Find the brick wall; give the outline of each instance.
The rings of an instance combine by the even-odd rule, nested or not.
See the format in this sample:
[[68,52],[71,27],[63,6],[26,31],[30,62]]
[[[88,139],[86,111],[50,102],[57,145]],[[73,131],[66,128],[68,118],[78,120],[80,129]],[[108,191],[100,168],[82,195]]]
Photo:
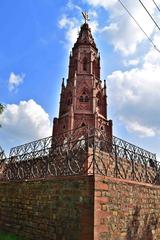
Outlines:
[[136,182],[99,176],[95,178],[95,206],[94,219],[95,217],[94,226],[94,240],[160,240],[160,187],[147,184],[141,184]]
[[7,230],[25,237],[31,240],[39,240],[43,239],[52,240],[142,240],[160,240],[160,187],[148,184],[144,184],[126,180],[117,179],[101,176],[85,176],[81,177],[59,177],[50,179],[24,182],[0,182],[0,229]]
[[75,177],[55,178],[48,180],[37,181],[0,183],[0,229],[7,230],[25,237],[26,239],[39,240],[43,239],[52,240],[82,240],[80,239],[88,240],[93,239],[93,177]]

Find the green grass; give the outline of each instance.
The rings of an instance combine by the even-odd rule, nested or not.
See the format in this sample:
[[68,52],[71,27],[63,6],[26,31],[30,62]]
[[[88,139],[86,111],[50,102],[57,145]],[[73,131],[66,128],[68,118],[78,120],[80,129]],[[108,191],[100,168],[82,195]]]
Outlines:
[[22,239],[12,234],[8,233],[7,233],[0,231],[0,240],[22,240]]

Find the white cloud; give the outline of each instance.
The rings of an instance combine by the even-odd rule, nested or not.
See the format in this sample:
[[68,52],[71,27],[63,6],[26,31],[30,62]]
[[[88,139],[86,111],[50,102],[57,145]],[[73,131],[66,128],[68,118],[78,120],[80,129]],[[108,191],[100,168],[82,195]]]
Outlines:
[[11,72],[8,82],[8,86],[10,91],[12,91],[17,88],[20,84],[22,84],[25,77],[25,74],[16,75],[15,73]]
[[[139,67],[130,69],[129,71],[116,71],[111,74],[108,78],[109,95],[111,99],[111,109],[114,109],[114,113],[117,118],[118,119],[123,122],[126,127],[128,131],[134,132],[140,136],[160,136],[160,109],[158,105],[160,101],[160,78],[159,80],[160,72],[160,53],[151,48],[144,58],[144,62]],[[155,37],[158,38],[158,36]]]
[[65,15],[63,15],[59,21],[59,25],[60,29],[64,29],[66,31],[65,34],[65,38],[68,43],[70,48],[72,47],[76,40],[78,36],[78,31],[79,29],[78,24],[79,26],[77,19],[75,18],[70,18]]
[[[85,0],[86,2],[95,7],[103,7],[107,11],[106,16],[106,26],[101,29],[101,33],[106,34],[106,39],[112,43],[114,47],[114,49],[119,51],[125,55],[129,55],[135,53],[139,44],[146,40],[146,36],[144,34],[139,28],[134,21],[128,14],[125,10],[117,0],[112,0],[108,1],[104,0]],[[122,1],[127,7],[131,13],[136,19],[146,33],[150,36],[154,32],[155,28],[154,24],[144,9],[138,1],[128,0]],[[146,0],[145,4],[154,17],[158,20],[156,13],[156,8],[152,1]],[[108,13],[110,17],[108,21]]]
[[132,59],[128,60],[124,60],[124,66],[127,66],[125,67],[130,66],[135,66],[139,64],[140,60],[138,59]]
[[98,6],[106,8],[106,9],[109,8],[113,7],[117,1],[118,0],[108,0],[110,1],[102,0],[87,0],[87,2],[91,5],[95,6],[96,8]]
[[159,33],[156,33],[154,36],[153,40],[159,50],[159,51],[155,51],[157,50],[153,48],[149,50],[147,54],[146,54],[144,58],[145,62],[145,63],[149,63],[157,65],[160,65],[160,35]]
[[82,8],[74,3],[73,4],[72,0],[69,0],[67,4],[67,7],[71,10],[77,10],[81,12],[82,12]]
[[140,136],[141,137],[151,137],[155,136],[155,132],[152,128],[146,127],[145,126],[140,124],[141,123],[134,121],[136,122],[127,121],[129,122],[125,121],[128,131],[133,132]]
[[26,142],[41,138],[46,137],[51,135],[51,123],[48,115],[41,106],[34,101],[35,100],[30,99],[29,101],[21,101],[18,105],[16,104],[7,104],[3,113],[0,117],[0,123],[2,124],[2,128],[0,130],[0,145],[5,146],[13,146],[16,144],[22,144]]
[[91,10],[91,8],[88,12],[89,18],[97,18],[98,16],[97,12],[95,10]]

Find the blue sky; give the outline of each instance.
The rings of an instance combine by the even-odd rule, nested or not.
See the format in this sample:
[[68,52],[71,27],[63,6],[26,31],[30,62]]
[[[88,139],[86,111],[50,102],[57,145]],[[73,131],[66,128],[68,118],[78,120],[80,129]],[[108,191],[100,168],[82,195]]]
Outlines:
[[[160,109],[159,107],[160,95],[159,91],[160,87],[160,53],[154,49],[148,40],[121,6],[117,0],[77,0],[0,0],[0,27],[1,31],[0,42],[0,101],[6,105],[6,109],[0,119],[2,126],[0,130],[0,144],[7,152],[10,147],[24,143],[39,138],[51,135],[52,121],[53,117],[58,116],[59,96],[62,77],[67,78],[69,52],[77,36],[79,28],[83,21],[81,13],[82,10],[88,10],[90,17],[90,24],[94,38],[101,54],[101,76],[102,80],[107,78],[109,110],[109,118],[113,119],[114,127],[114,135],[129,141],[146,149],[160,154]],[[152,39],[156,45],[160,48],[160,37],[159,33],[152,22],[137,1],[129,0],[122,0],[127,6],[146,32]],[[155,6],[151,0],[146,0],[145,4],[158,22],[159,14]],[[160,4],[160,0],[157,0],[157,4]]]

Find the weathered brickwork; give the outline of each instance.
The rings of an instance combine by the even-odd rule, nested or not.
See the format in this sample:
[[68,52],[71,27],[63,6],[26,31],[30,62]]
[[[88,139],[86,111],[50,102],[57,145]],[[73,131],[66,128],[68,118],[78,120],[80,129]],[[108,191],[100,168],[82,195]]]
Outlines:
[[83,239],[88,240],[93,239],[93,177],[75,177],[55,178],[48,180],[37,181],[0,183],[0,229],[9,231],[25,237],[25,239],[38,240],[44,239],[51,240],[79,240]]
[[95,178],[95,193],[94,232],[94,240],[160,240],[160,187],[147,184],[141,184],[125,180],[116,179],[100,176]]

